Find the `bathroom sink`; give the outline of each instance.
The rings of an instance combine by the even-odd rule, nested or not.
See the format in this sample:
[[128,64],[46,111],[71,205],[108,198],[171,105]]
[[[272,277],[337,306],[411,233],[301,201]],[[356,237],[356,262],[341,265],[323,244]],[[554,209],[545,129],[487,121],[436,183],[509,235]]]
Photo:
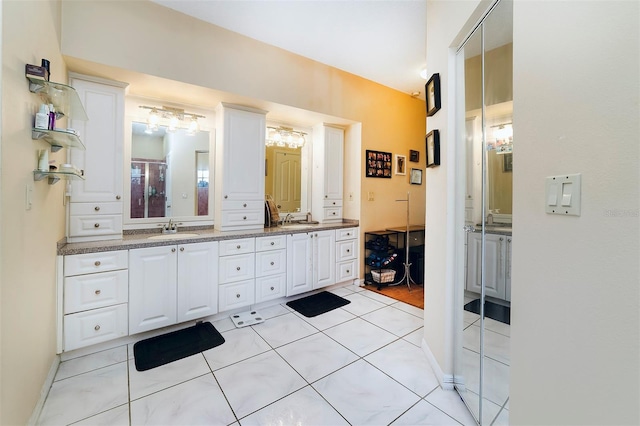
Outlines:
[[280,228],[285,229],[303,229],[310,228],[314,225],[310,224],[285,224]]
[[173,240],[178,239],[191,238],[199,236],[199,234],[191,233],[176,233],[174,234],[166,234],[156,235],[149,237],[148,238],[148,239],[157,240]]

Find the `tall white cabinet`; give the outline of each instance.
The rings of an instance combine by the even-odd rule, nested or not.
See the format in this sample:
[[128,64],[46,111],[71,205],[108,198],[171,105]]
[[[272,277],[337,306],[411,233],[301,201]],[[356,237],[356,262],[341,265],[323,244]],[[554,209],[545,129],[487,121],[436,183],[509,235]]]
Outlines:
[[312,214],[314,219],[323,222],[341,222],[343,218],[343,177],[344,155],[344,133],[343,129],[320,124],[313,127],[313,155],[312,178]]
[[336,282],[336,239],[334,230],[321,231],[295,234],[287,236],[287,297],[331,285]]
[[216,228],[223,231],[257,229],[262,229],[264,225],[265,148],[266,111],[237,105],[221,103],[216,110],[216,151],[214,220]]
[[68,125],[78,131],[84,142],[87,150],[70,150],[68,156],[69,162],[77,168],[84,171],[84,180],[75,180],[70,183],[71,187],[67,231],[68,242],[78,242],[100,240],[118,239],[122,237],[123,210],[122,203],[123,189],[124,92],[127,84],[118,82],[73,74],[70,79],[70,85],[75,88],[88,116],[89,121],[71,120]]

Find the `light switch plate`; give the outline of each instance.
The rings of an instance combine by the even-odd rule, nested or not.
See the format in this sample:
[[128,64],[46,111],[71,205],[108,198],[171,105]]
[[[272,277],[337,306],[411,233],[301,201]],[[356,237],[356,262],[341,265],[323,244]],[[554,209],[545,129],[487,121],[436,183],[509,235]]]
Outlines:
[[551,176],[546,178],[545,187],[545,209],[547,214],[569,215],[580,216],[581,212],[581,174],[569,174],[565,175]]

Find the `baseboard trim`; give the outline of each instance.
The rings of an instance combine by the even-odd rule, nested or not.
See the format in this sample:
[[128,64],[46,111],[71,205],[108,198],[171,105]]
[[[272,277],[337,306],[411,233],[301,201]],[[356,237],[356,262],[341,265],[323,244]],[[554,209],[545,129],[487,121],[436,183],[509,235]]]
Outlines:
[[32,414],[27,423],[28,426],[33,426],[37,424],[39,418],[43,408],[50,389],[54,381],[58,368],[60,364],[60,356],[56,354],[44,383],[41,389],[39,398],[33,411]]
[[432,352],[429,347],[424,338],[423,338],[421,342],[421,347],[426,356],[429,363],[440,385],[443,390],[454,390],[454,379],[453,375],[449,374],[444,374],[440,366]]

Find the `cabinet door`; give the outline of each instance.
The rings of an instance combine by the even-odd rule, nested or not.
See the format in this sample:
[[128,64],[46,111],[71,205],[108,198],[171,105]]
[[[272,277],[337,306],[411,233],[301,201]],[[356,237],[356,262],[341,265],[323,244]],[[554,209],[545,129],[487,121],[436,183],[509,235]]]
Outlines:
[[313,290],[313,234],[309,233],[301,233],[287,236],[287,290],[286,295],[289,296]]
[[177,269],[177,251],[176,246],[162,246],[129,250],[129,334],[133,334],[163,327],[176,323]]
[[335,283],[336,256],[335,245],[335,230],[317,232],[313,234],[313,249],[314,253],[313,260],[314,281],[313,288],[315,289],[324,287]]
[[70,162],[80,169],[84,170],[84,180],[71,181],[72,189],[71,202],[121,202],[123,190],[123,169],[124,109],[124,88],[72,78],[70,83],[77,91],[89,119],[89,121],[71,120],[69,126],[79,131],[87,150],[69,149]]
[[325,171],[324,181],[325,193],[325,198],[331,200],[342,200],[343,190],[343,151],[344,141],[343,130],[329,127],[325,127],[324,151]]
[[[505,299],[505,283],[504,268],[505,246],[504,241],[506,237],[502,235],[486,234],[485,241],[485,295],[502,299]],[[467,276],[466,289],[477,293],[481,293],[481,283],[482,241],[480,233],[470,233],[468,238],[467,253]]]
[[206,242],[202,243],[183,244],[178,246],[177,323],[196,319],[215,314],[218,310],[218,285],[217,281],[218,269],[218,242]]

